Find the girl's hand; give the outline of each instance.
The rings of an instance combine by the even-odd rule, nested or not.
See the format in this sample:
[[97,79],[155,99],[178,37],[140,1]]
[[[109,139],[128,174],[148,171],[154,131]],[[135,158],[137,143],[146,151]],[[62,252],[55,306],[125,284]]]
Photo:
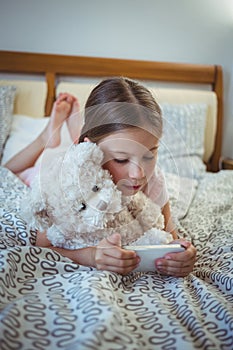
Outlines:
[[119,273],[125,275],[130,272],[138,266],[140,259],[134,251],[126,250],[121,248],[121,236],[116,233],[107,238],[100,241],[95,250],[95,254],[94,258],[95,262],[95,267],[100,270],[106,270]]
[[166,275],[174,276],[179,277],[184,277],[188,275],[189,273],[193,271],[193,269],[196,259],[196,248],[189,242],[183,239],[179,239],[181,240],[176,240],[171,243],[178,243],[185,247],[186,248],[184,252],[172,253],[168,253],[162,258],[156,259],[155,263],[156,269],[157,269],[159,273]]

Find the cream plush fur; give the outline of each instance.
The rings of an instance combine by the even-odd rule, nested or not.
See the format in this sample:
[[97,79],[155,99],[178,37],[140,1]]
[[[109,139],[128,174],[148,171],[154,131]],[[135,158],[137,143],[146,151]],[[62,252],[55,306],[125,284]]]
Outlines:
[[73,144],[65,153],[55,156],[49,167],[43,167],[42,161],[40,171],[33,182],[29,196],[24,199],[24,216],[32,228],[42,231],[47,230],[47,236],[53,245],[70,249],[79,248],[98,244],[99,241],[115,232],[121,233],[122,245],[135,244],[141,245],[169,243],[172,239],[171,234],[164,231],[164,219],[159,206],[150,200],[147,196],[140,192],[132,196],[123,196],[112,180],[110,173],[102,168],[103,153],[95,143],[85,142],[77,145]]

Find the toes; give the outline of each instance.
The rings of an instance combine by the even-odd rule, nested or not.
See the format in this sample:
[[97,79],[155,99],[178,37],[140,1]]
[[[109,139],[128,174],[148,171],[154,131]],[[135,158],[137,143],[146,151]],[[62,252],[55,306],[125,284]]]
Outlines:
[[73,99],[73,96],[67,93],[59,93],[59,94],[56,101],[60,102],[63,101],[68,101],[66,102],[72,103]]

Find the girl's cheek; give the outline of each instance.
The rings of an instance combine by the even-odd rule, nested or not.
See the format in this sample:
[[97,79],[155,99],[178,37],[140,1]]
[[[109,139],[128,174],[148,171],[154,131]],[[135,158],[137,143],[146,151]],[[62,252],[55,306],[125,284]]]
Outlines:
[[154,173],[155,167],[155,163],[153,166],[149,167],[149,170],[148,167],[145,171],[146,177],[148,182]]
[[121,178],[121,167],[116,165],[111,161],[107,161],[109,162],[106,162],[103,166],[104,169],[109,171],[112,176],[113,180],[114,183],[116,184]]

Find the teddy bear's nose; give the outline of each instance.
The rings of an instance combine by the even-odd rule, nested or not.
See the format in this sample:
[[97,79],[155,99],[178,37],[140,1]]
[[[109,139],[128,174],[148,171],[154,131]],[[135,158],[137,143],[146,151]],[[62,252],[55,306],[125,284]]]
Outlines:
[[96,208],[100,210],[101,211],[103,211],[107,209],[107,202],[106,202],[102,200],[100,200],[98,204],[97,203]]

